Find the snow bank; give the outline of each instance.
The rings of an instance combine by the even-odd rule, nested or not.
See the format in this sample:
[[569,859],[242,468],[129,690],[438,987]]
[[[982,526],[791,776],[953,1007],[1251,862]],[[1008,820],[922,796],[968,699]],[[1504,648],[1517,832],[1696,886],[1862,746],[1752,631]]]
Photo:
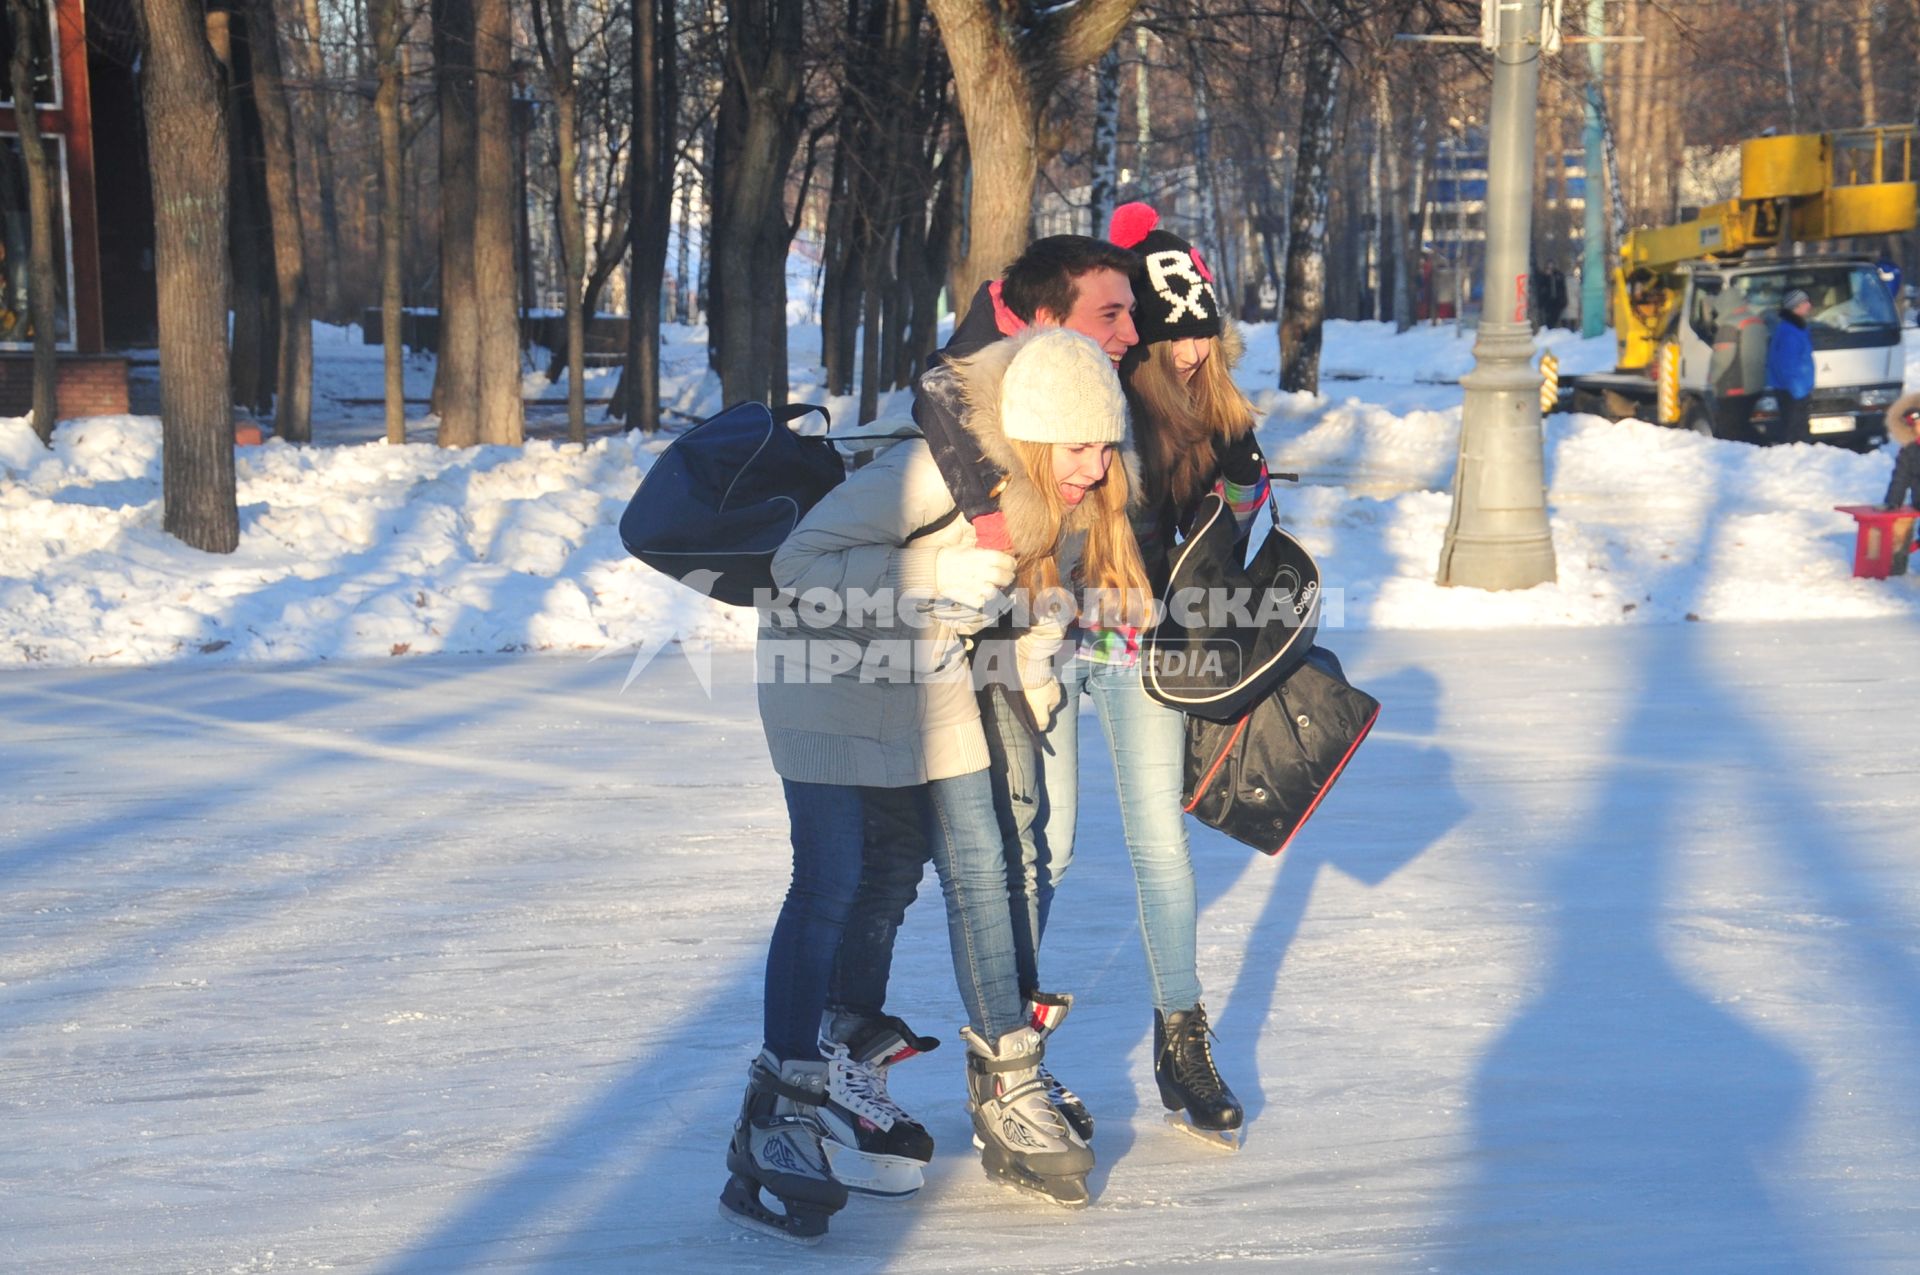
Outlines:
[[617,538],[617,517],[661,443],[603,438],[582,451],[545,442],[447,452],[425,444],[297,448],[276,441],[236,453],[242,536],[239,552],[218,557],[191,550],[161,531],[160,429],[152,418],[106,417],[63,424],[52,451],[42,450],[22,419],[0,423],[0,664],[156,663],[177,659],[284,660],[439,652],[618,648],[672,630],[739,643],[751,639],[749,615],[714,605],[628,559]]
[[[65,423],[45,450],[21,418],[0,423],[0,665],[304,659],[453,652],[611,650],[678,632],[735,644],[751,641],[751,615],[709,603],[626,557],[617,537],[617,518],[662,441],[603,437],[583,451],[550,443],[457,451],[369,442],[296,448],[277,442],[237,453],[242,540],[237,554],[211,557],[188,549],[161,531],[160,430],[153,418],[109,417]],[[1472,337],[1441,326],[1395,335],[1386,324],[1329,323],[1323,395],[1281,394],[1272,387],[1279,354],[1273,324],[1251,326],[1241,378],[1265,416],[1261,432],[1274,469],[1300,471],[1303,484],[1280,492],[1285,519],[1316,553],[1345,608],[1332,619],[1353,627],[1424,629],[1904,615],[1920,612],[1914,580],[1852,580],[1852,522],[1831,506],[1876,501],[1888,480],[1890,457],[1808,446],[1755,449],[1643,424],[1564,416],[1549,419],[1546,438],[1550,509],[1559,581],[1512,594],[1438,588],[1433,582],[1449,508],[1461,393],[1447,378],[1470,366]],[[718,388],[703,364],[704,329],[670,328],[665,352],[669,397],[695,416],[718,408]],[[333,328],[316,345],[321,380],[330,387],[378,394],[378,351]],[[856,401],[822,396],[812,365],[819,329],[795,329],[795,397],[826,402],[845,420]],[[1610,356],[1610,346],[1555,332],[1564,366]],[[423,396],[432,379],[429,362],[409,369]],[[884,399],[882,413],[907,410],[903,393]]]
[[[1544,435],[1549,511],[1559,571],[1556,583],[1505,593],[1442,588],[1433,583],[1448,518],[1460,420],[1458,387],[1433,384],[1442,369],[1471,368],[1471,333],[1455,341],[1448,326],[1394,335],[1386,324],[1329,323],[1327,367],[1345,357],[1378,370],[1353,386],[1324,380],[1320,396],[1257,389],[1254,400],[1268,416],[1261,432],[1273,469],[1301,472],[1303,487],[1281,493],[1287,523],[1320,558],[1330,587],[1344,589],[1346,625],[1377,628],[1477,628],[1656,621],[1802,619],[1916,614],[1920,595],[1912,580],[1864,581],[1851,578],[1855,524],[1833,506],[1875,502],[1885,493],[1892,453],[1861,455],[1828,446],[1750,447],[1638,422],[1569,414],[1549,417]],[[1557,333],[1542,336],[1570,369],[1611,358],[1611,342]],[[1257,377],[1278,359],[1271,324],[1252,332],[1247,363]],[[1920,350],[1909,333],[1910,358],[1920,374]],[[1395,397],[1394,385],[1416,385],[1416,392]]]

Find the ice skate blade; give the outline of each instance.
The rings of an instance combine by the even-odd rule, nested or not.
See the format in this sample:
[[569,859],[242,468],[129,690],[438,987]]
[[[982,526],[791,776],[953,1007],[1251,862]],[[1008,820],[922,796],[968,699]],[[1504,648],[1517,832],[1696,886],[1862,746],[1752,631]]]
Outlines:
[[1226,1130],[1203,1130],[1192,1125],[1181,1112],[1167,1112],[1164,1118],[1167,1125],[1213,1150],[1226,1154],[1239,1153],[1244,1141],[1244,1128]]
[[770,1223],[733,1211],[723,1202],[718,1205],[718,1210],[722,1218],[746,1230],[799,1246],[813,1247],[820,1243],[826,1233],[802,1235],[786,1230],[775,1224]]
[[1022,1191],[1057,1207],[1074,1208],[1084,1207],[1091,1201],[1085,1185],[1086,1173],[1045,1176],[1028,1171],[1016,1163],[1005,1161],[984,1145],[976,1133],[976,1145],[982,1154],[982,1168],[989,1180]]
[[987,1178],[1000,1186],[1059,1208],[1080,1209],[1088,1206],[1091,1200],[1083,1178],[1055,1179],[1050,1185],[1011,1171],[1003,1172],[982,1165]]
[[916,1194],[924,1186],[923,1163],[906,1157],[877,1155],[861,1152],[829,1140],[823,1143],[830,1170],[835,1178],[851,1192],[871,1198],[887,1200],[904,1200]]

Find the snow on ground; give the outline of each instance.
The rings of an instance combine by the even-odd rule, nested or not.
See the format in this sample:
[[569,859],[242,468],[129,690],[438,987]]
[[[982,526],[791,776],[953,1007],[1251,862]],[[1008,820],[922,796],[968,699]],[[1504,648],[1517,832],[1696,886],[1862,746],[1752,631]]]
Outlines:
[[[611,649],[676,631],[738,644],[752,637],[746,615],[704,603],[625,557],[615,530],[619,513],[662,443],[598,429],[585,451],[552,441],[444,453],[432,444],[432,418],[412,422],[406,447],[386,446],[378,407],[345,401],[379,396],[380,355],[351,329],[318,330],[319,447],[273,442],[237,453],[242,547],[217,560],[184,548],[161,531],[159,426],[153,418],[96,418],[63,424],[52,452],[41,449],[22,419],[0,424],[0,665],[276,660],[531,649]],[[1280,493],[1286,520],[1319,557],[1351,627],[1399,629],[1920,615],[1920,593],[1910,580],[1852,580],[1852,522],[1831,506],[1879,499],[1892,461],[1816,445],[1756,449],[1638,423],[1556,415],[1546,429],[1548,494],[1559,581],[1517,594],[1439,588],[1432,582],[1446,523],[1459,425],[1458,375],[1471,366],[1471,335],[1444,325],[1396,335],[1384,323],[1329,323],[1321,396],[1273,391],[1279,353],[1273,324],[1251,326],[1241,378],[1266,416],[1261,433],[1275,468],[1301,472],[1304,486]],[[705,367],[705,329],[671,327],[665,349],[665,400],[690,419],[719,410],[718,384]],[[793,329],[794,399],[827,402],[839,421],[851,421],[857,402],[821,393],[816,325]],[[1561,332],[1546,337],[1569,372],[1607,363],[1611,345]],[[410,362],[408,394],[424,399],[431,387],[431,362]],[[566,393],[530,369],[527,390],[552,404]],[[593,396],[611,392],[613,372],[591,371]],[[882,415],[906,412],[904,393],[885,398]],[[1920,384],[1920,341],[1910,345],[1911,380]],[[532,417],[551,433],[553,412],[537,406]]]
[[785,813],[756,725],[746,656],[723,652],[709,700],[676,657],[657,660],[624,695],[622,662],[552,657],[11,671],[0,682],[0,864],[8,905],[0,914],[0,1266],[41,1275],[231,1272],[1058,1271],[1291,1269],[1314,1273],[1896,1275],[1920,1266],[1920,880],[1913,869],[1920,796],[1896,730],[1920,714],[1911,618],[1804,624],[1637,625],[1476,634],[1352,632],[1335,641],[1352,675],[1387,704],[1380,726],[1297,844],[1277,863],[1194,826],[1203,976],[1222,1068],[1250,1112],[1246,1149],[1227,1158],[1164,1128],[1149,1065],[1151,1009],[1105,747],[1087,730],[1081,851],[1056,903],[1044,964],[1078,1002],[1048,1058],[1098,1118],[1093,1206],[1068,1214],[986,1182],[968,1140],[953,980],[937,887],[927,884],[901,938],[891,1004],[945,1047],[898,1067],[893,1088],[939,1143],[926,1191],[908,1203],[853,1202],[812,1252],[747,1235],[715,1216],[724,1142],[758,1033],[761,962],[787,869]]

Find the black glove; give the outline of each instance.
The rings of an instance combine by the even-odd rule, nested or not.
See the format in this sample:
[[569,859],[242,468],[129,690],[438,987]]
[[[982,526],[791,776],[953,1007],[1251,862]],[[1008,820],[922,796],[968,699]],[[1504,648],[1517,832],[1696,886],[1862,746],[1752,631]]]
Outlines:
[[1243,488],[1253,487],[1259,482],[1264,471],[1264,458],[1255,436],[1251,431],[1228,444],[1220,460],[1220,474],[1226,481]]

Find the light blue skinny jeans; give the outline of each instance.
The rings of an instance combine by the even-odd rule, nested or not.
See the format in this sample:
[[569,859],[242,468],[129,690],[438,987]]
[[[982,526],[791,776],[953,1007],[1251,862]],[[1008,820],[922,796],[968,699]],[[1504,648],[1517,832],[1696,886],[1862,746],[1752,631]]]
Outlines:
[[1138,666],[1118,666],[1076,658],[1063,670],[1064,698],[1044,736],[1049,752],[1042,752],[1000,694],[982,696],[1005,843],[1007,883],[1013,906],[1015,944],[1023,993],[1038,990],[1037,955],[1057,886],[1073,858],[1077,814],[1079,713],[1082,697],[1091,697],[1111,750],[1125,841],[1135,874],[1140,924],[1157,1009],[1169,1013],[1197,1006],[1201,993],[1197,972],[1195,886],[1181,807],[1185,736],[1183,715],[1146,696]]

